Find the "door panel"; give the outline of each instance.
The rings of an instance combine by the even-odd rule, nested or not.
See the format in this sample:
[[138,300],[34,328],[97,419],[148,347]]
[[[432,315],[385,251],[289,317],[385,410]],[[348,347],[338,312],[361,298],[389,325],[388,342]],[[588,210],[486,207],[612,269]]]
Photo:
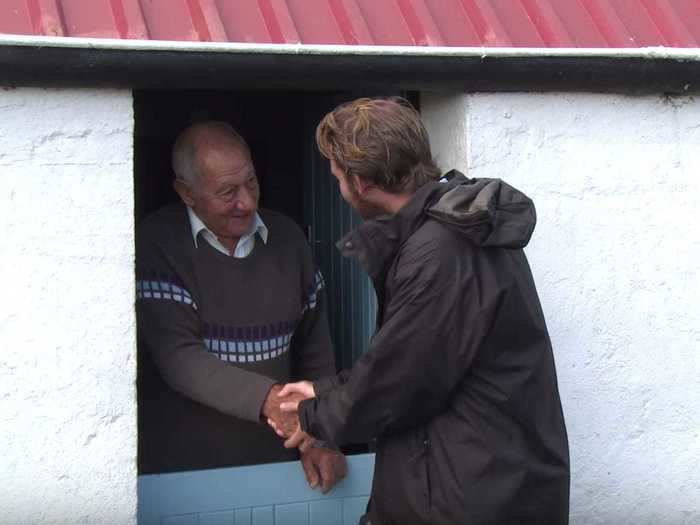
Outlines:
[[306,139],[305,152],[303,163],[306,169],[304,175],[304,221],[308,228],[309,238],[317,261],[326,281],[327,311],[336,354],[337,368],[350,369],[358,357],[368,349],[369,341],[375,330],[376,300],[374,289],[369,278],[357,262],[342,257],[334,244],[361,223],[361,219],[341,196],[336,179],[330,173],[329,161],[321,156],[315,142],[316,127],[325,114],[342,103],[367,94],[345,92],[308,97],[305,102],[303,132]]
[[325,495],[308,487],[300,463],[294,462],[155,475],[140,476],[138,482],[138,525],[356,525],[365,510],[370,491],[374,460],[374,454],[348,456],[348,476]]
[[[316,127],[325,114],[340,104],[368,94],[367,93],[342,92],[338,93],[316,94],[305,98],[303,132],[306,142],[303,162],[304,168],[304,222],[307,226],[314,254],[326,281],[327,311],[336,354],[336,361],[339,369],[349,369],[360,355],[367,350],[376,325],[376,297],[371,281],[359,264],[343,257],[334,244],[359,224],[362,220],[342,198],[336,180],[331,174],[328,160],[321,156],[315,142]],[[401,96],[412,99],[407,92],[375,92],[370,96]]]
[[369,278],[356,261],[342,257],[334,244],[359,224],[362,220],[341,197],[336,180],[330,173],[328,161],[320,157],[314,146],[309,147],[314,149],[309,152],[312,157],[306,165],[311,168],[306,181],[305,203],[306,221],[309,226],[310,242],[326,283],[325,291],[329,324],[335,348],[338,369],[350,369],[359,355],[365,352],[375,327],[376,305],[374,290]]

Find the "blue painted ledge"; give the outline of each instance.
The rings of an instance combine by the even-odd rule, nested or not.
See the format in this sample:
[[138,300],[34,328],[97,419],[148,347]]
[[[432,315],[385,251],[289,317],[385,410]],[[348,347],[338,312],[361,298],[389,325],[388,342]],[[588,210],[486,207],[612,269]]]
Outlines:
[[364,512],[370,491],[374,462],[374,454],[348,456],[348,475],[327,494],[309,488],[299,462],[293,462],[144,476],[138,478],[138,525],[356,525]]

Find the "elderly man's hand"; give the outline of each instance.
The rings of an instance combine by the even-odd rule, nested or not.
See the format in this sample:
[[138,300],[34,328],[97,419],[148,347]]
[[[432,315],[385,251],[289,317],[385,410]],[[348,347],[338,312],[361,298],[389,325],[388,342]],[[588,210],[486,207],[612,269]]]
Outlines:
[[286,437],[290,436],[296,431],[298,424],[298,416],[292,411],[281,411],[281,404],[284,402],[298,402],[305,398],[300,394],[288,391],[285,397],[278,395],[283,391],[283,387],[278,384],[274,384],[270,390],[263,404],[261,412],[262,418],[267,421],[278,434],[282,433]]
[[[310,446],[313,443],[314,439],[303,431],[300,426],[298,418],[298,407],[301,400],[315,397],[315,391],[312,383],[308,381],[299,381],[301,382],[287,384],[276,393],[280,400],[280,405],[281,419],[285,422],[282,424],[273,418],[268,418],[268,423],[275,431],[279,436],[286,439],[284,446],[287,448],[299,448],[300,452],[305,452]],[[291,417],[293,423],[289,423]]]
[[321,447],[313,447],[301,454],[301,461],[307,481],[313,490],[320,485],[323,493],[327,493],[333,485],[345,477],[347,471],[347,467],[344,455],[338,451],[332,449]]
[[[298,407],[301,400],[316,397],[312,383],[308,381],[302,381],[295,383],[288,383],[282,388],[277,390],[277,395],[280,401],[279,407],[280,417],[276,418],[272,417],[268,418],[268,423],[280,437],[287,439],[284,447],[291,448],[297,447],[302,441],[306,441],[310,436],[301,431],[298,419]],[[294,440],[290,439],[294,436]]]

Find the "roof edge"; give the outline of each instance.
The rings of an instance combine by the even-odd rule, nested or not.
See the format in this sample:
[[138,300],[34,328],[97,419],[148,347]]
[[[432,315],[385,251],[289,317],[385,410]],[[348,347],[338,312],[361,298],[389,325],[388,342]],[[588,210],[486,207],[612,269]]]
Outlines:
[[560,91],[641,94],[661,93],[687,95],[700,93],[700,50],[657,48],[622,50],[459,48],[429,48],[180,43],[170,42],[61,38],[0,38],[0,86],[118,87],[136,89],[293,90],[351,90],[364,93],[384,92],[388,90],[511,91]]
[[455,57],[492,59],[501,58],[549,58],[645,59],[654,60],[700,61],[700,48],[647,47],[639,48],[527,48],[471,47],[404,46],[324,45],[298,44],[259,44],[216,42],[198,42],[66,37],[54,37],[0,34],[0,47],[30,47],[130,51],[179,52],[282,55],[351,56],[440,57]]

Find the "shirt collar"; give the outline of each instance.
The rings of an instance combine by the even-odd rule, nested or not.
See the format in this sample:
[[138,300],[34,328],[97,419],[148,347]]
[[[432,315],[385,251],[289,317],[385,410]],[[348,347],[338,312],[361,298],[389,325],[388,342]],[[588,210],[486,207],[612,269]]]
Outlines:
[[[198,236],[201,231],[206,231],[216,238],[215,234],[211,231],[190,207],[188,205],[187,210],[191,227],[191,231],[195,246],[198,247]],[[257,233],[262,239],[263,243],[267,243],[268,233],[268,229],[257,211],[250,229],[250,230],[240,238],[244,239],[254,235]]]

